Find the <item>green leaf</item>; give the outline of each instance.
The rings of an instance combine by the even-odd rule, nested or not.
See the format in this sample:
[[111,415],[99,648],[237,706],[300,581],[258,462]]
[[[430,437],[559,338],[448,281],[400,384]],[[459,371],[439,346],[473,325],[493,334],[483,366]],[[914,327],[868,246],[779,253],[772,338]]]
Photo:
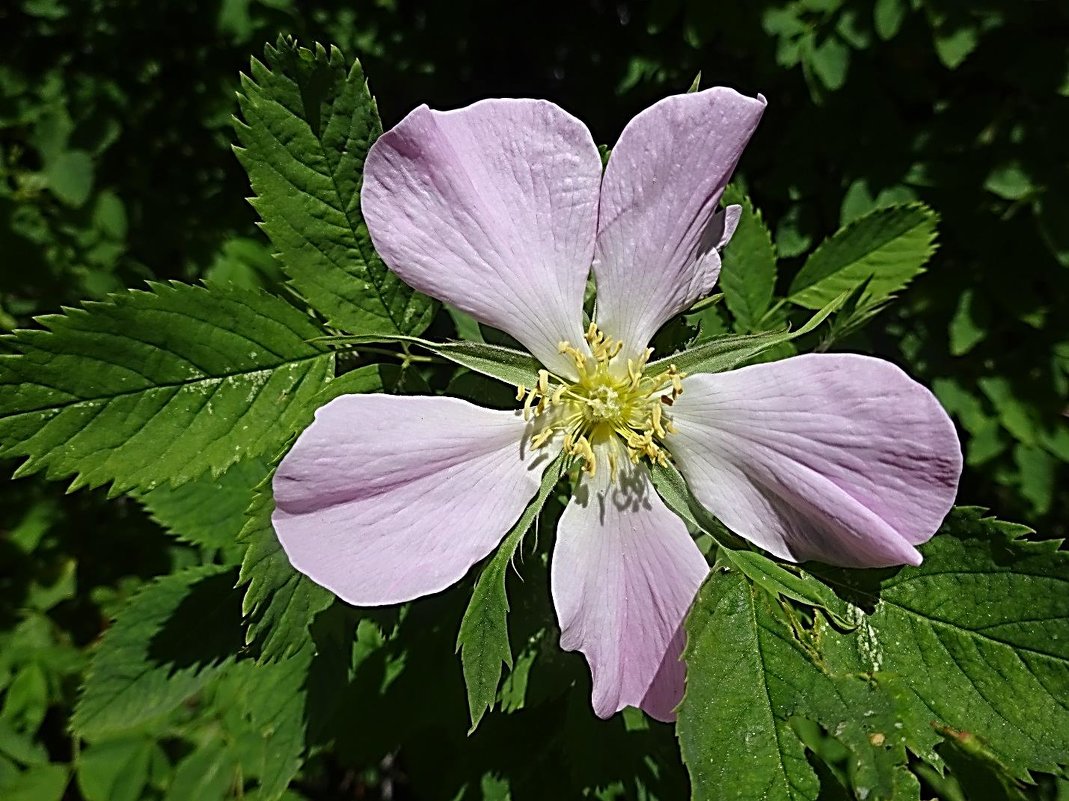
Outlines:
[[264,459],[252,459],[235,464],[219,477],[207,475],[176,488],[164,485],[138,497],[154,520],[181,540],[212,549],[231,549],[237,544],[239,535],[246,522],[246,513],[251,504],[255,488],[261,484],[268,475],[270,468]]
[[20,773],[12,780],[0,785],[0,793],[5,801],[59,801],[63,796],[69,780],[69,771],[66,765],[50,763],[32,767]]
[[909,204],[878,209],[856,220],[822,243],[807,260],[791,284],[788,300],[806,308],[817,309],[871,277],[865,300],[885,299],[900,290],[921,273],[935,249],[937,215],[923,204]]
[[976,47],[979,41],[979,28],[970,22],[957,27],[936,26],[933,30],[933,36],[936,52],[941,62],[950,69],[955,69],[960,66]]
[[[250,730],[254,737],[238,754],[245,774],[257,777],[260,783],[258,797],[264,801],[280,797],[301,768],[306,740],[306,708],[315,648],[309,641],[298,653],[270,664],[258,664],[248,660],[235,664],[222,679],[218,688],[216,703],[239,709],[246,722],[243,729]],[[335,686],[341,686],[345,676],[329,676]]]
[[1020,479],[1020,490],[1023,497],[1031,503],[1033,514],[1044,515],[1050,511],[1055,489],[1055,478],[1058,467],[1057,460],[1045,450],[1040,447],[1018,443],[1014,449],[1014,460],[1017,466]]
[[[247,548],[240,570],[239,583],[247,585],[241,609],[247,621],[246,643],[258,646],[260,662],[273,661],[295,653],[304,647],[309,640],[309,628],[316,615],[331,604],[334,596],[293,568],[279,542],[271,523],[274,502],[268,477],[260,485],[247,512],[247,519],[238,539]],[[368,365],[345,374],[331,382],[317,397],[313,405],[319,406],[340,395],[381,391],[382,385],[378,365]]]
[[819,789],[818,779],[807,762],[803,746],[784,720],[783,702],[768,683],[784,667],[771,660],[777,653],[766,646],[775,645],[776,629],[766,629],[771,614],[764,597],[757,596],[742,575],[719,570],[709,575],[686,622],[687,642],[684,658],[688,668],[686,691],[678,713],[677,731],[683,759],[691,776],[694,799],[762,799],[769,801],[816,799]]
[[809,333],[816,329],[839,305],[841,298],[835,297],[799,329],[756,334],[725,336],[697,345],[692,348],[651,363],[647,369],[654,372],[666,369],[672,364],[685,373],[722,372],[736,367],[777,346]]
[[535,358],[526,352],[491,344],[461,340],[441,343],[437,343],[415,337],[396,335],[388,335],[323,337],[323,340],[338,345],[359,345],[386,342],[400,342],[414,344],[448,360],[472,370],[514,386],[522,385],[530,387],[536,383],[541,365]]
[[770,801],[813,801],[820,791],[818,778],[807,760],[803,743],[789,721],[797,715],[816,721],[851,751],[856,796],[869,799],[892,798],[896,785],[909,782],[903,770],[906,758],[905,741],[892,699],[867,682],[852,676],[832,677],[820,669],[789,615],[763,590],[750,584],[741,574],[718,566],[706,581],[687,620],[687,686],[678,716],[677,732],[684,761],[690,773],[695,799],[766,799]]
[[77,784],[86,801],[139,801],[148,779],[149,761],[154,745],[153,740],[143,737],[131,737],[99,742],[78,753],[77,768]]
[[333,370],[333,355],[308,341],[320,332],[300,312],[278,299],[261,292],[230,287],[224,290],[175,284],[152,284],[150,291],[133,291],[38,319],[48,330],[23,330],[11,336],[7,343],[19,353],[0,357],[0,438],[3,455],[28,457],[16,474],[23,475],[45,469],[49,478],[75,475],[71,489],[113,482],[115,492],[137,487],[151,490],[165,483],[180,485],[208,472],[218,474],[241,459],[274,453],[304,422],[308,402],[326,383]]
[[722,548],[720,553],[724,562],[738,569],[752,581],[771,595],[787,598],[820,610],[840,629],[853,630],[857,624],[846,618],[850,613],[847,604],[826,585],[796,565],[785,566],[756,551]]
[[876,0],[873,13],[875,30],[880,39],[886,41],[894,38],[900,29],[907,11],[906,0]]
[[547,501],[563,472],[565,461],[559,457],[545,469],[537,496],[528,505],[482,572],[462,620],[456,647],[460,653],[472,723],[470,731],[474,731],[485,713],[495,702],[503,665],[514,666],[508,635],[507,617],[509,608],[505,584],[506,572],[521,541]]
[[834,91],[842,88],[845,83],[850,61],[850,48],[836,36],[828,35],[818,45],[811,40],[806,40],[809,45],[804,51],[807,55],[806,62],[825,88]]
[[735,317],[737,331],[753,331],[771,304],[776,276],[776,257],[770,233],[747,195],[733,185],[725,193],[723,203],[742,205],[742,216],[730,243],[724,250],[719,285],[723,292],[726,305]]
[[987,330],[990,316],[982,299],[978,299],[972,289],[966,289],[960,296],[957,309],[948,327],[950,353],[954,356],[966,355],[970,350],[987,336]]
[[84,687],[72,717],[71,727],[78,735],[89,739],[129,730],[169,712],[197,690],[237,653],[241,645],[240,597],[233,589],[236,577],[233,571],[219,566],[193,567],[164,577],[147,586],[127,603],[110,629],[105,633],[93,658]]
[[[877,586],[867,586],[859,571],[821,570],[824,580],[859,589],[858,604],[870,607],[854,642],[858,667],[892,679],[907,688],[902,702],[913,718],[973,734],[1017,779],[1028,780],[1030,770],[1055,772],[1069,754],[1069,556],[1056,542],[1027,542],[1027,528],[984,517],[981,509],[961,508],[953,511],[939,533],[921,549],[926,559],[921,566],[892,571],[871,571],[867,578]],[[931,728],[921,746],[939,742],[937,732]]]
[[90,154],[80,150],[72,150],[61,153],[56,157],[47,160],[45,166],[45,175],[49,187],[59,200],[68,205],[77,208],[85,204],[92,190],[93,178],[93,163]]
[[195,750],[180,761],[168,786],[164,801],[224,801],[239,774],[239,763],[231,747],[220,737],[216,736],[200,744]]
[[1011,201],[1021,200],[1036,192],[1036,185],[1031,175],[1016,162],[1009,162],[993,167],[984,183],[984,188],[1002,198]]
[[266,47],[266,65],[253,59],[249,76],[243,76],[239,101],[244,121],[235,123],[241,147],[235,150],[248,173],[256,196],[252,201],[294,287],[336,328],[358,334],[373,332],[415,334],[427,327],[435,307],[432,300],[413,291],[389,270],[375,252],[359,206],[364,162],[369,149],[383,128],[359,63],[347,69],[341,52],[332,46],[329,53],[319,44],[312,50],[298,47],[293,40],[280,37],[275,47]]
[[238,582],[247,585],[241,610],[247,619],[246,643],[258,645],[261,661],[266,662],[285,657],[303,646],[309,636],[309,628],[316,615],[332,603],[333,595],[293,568],[279,542],[271,523],[271,516],[274,510],[274,500],[269,487],[264,487],[257,494],[249,512],[249,518],[239,540],[247,546]]

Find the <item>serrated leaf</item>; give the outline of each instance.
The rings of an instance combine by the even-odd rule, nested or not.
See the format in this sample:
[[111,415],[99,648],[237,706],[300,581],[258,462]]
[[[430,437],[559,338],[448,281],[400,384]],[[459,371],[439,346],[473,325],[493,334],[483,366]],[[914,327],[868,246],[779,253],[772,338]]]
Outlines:
[[331,604],[334,595],[294,569],[286,556],[271,524],[274,502],[269,488],[265,487],[258,492],[249,513],[249,518],[238,539],[248,547],[241,566],[239,582],[247,585],[241,609],[247,618],[246,643],[258,645],[260,661],[269,662],[291,654],[307,642],[309,628],[316,615]]
[[[246,643],[258,646],[260,662],[270,662],[298,652],[309,642],[309,628],[316,615],[330,605],[334,596],[294,569],[285,554],[271,524],[274,502],[268,477],[259,487],[246,514],[247,518],[238,540],[247,548],[240,570],[239,583],[247,585],[241,609],[247,620]],[[379,391],[383,388],[378,365],[369,365],[347,373],[332,381],[317,397],[312,405],[317,407],[340,395]]]
[[[296,654],[269,664],[259,664],[250,660],[244,660],[230,666],[214,688],[215,705],[240,715],[239,729],[230,733],[241,744],[228,755],[231,760],[240,761],[242,774],[247,777],[254,776],[260,781],[256,797],[266,801],[279,798],[300,769],[306,745],[306,708],[311,669],[314,657],[315,645],[310,641]],[[343,681],[341,677],[331,676],[335,682]]]
[[865,301],[883,300],[903,288],[923,271],[935,248],[937,214],[922,204],[909,204],[878,209],[856,220],[823,242],[807,260],[792,282],[788,295],[789,302],[811,309],[819,308],[870,278]]
[[832,677],[821,670],[799,638],[785,612],[776,606],[772,597],[737,573],[719,567],[708,577],[687,620],[687,687],[679,712],[677,731],[684,761],[691,776],[695,799],[766,799],[770,801],[814,801],[820,792],[819,780],[806,758],[805,748],[788,721],[797,715],[819,722],[850,750],[859,798],[892,798],[905,761],[905,738],[897,727],[893,701],[870,684],[852,676]]
[[[862,588],[861,600],[876,603],[862,623],[867,636],[857,643],[858,664],[865,670],[895,677],[908,691],[905,701],[914,717],[976,736],[1015,777],[1026,781],[1030,770],[1054,772],[1069,761],[1069,569],[1069,553],[1059,550],[1056,542],[1028,542],[1022,538],[1027,528],[984,517],[981,509],[965,508],[954,510],[937,536],[921,549],[926,561],[920,566],[880,572],[868,578],[879,583],[867,588],[857,571],[821,571],[827,580]],[[927,730],[927,746],[939,741],[935,729]]]
[[841,298],[835,297],[799,329],[755,334],[724,336],[699,344],[692,348],[650,363],[647,369],[653,372],[666,369],[672,364],[685,373],[702,373],[721,372],[732,369],[777,346],[809,333],[816,329],[840,304]]
[[266,47],[266,65],[254,59],[248,76],[243,76],[239,102],[244,121],[234,123],[241,146],[235,150],[248,173],[256,196],[252,201],[263,220],[263,227],[277,249],[283,268],[299,292],[336,328],[358,334],[373,332],[415,334],[427,327],[434,310],[434,301],[412,290],[390,271],[375,252],[359,206],[363,166],[369,149],[383,128],[358,61],[349,70],[338,48],[301,48],[292,40],[280,37],[275,47]]
[[141,502],[154,520],[181,540],[208,548],[230,550],[238,544],[238,537],[246,521],[246,513],[251,504],[254,491],[265,479],[271,469],[264,459],[252,459],[235,464],[218,477],[207,475],[176,488],[165,485],[139,496]]
[[150,490],[165,483],[179,485],[211,472],[217,475],[239,460],[275,452],[303,422],[309,400],[325,385],[333,370],[333,356],[322,346],[307,342],[321,332],[295,308],[265,293],[233,287],[223,289],[174,284],[150,284],[150,291],[132,291],[38,319],[47,329],[18,331],[7,340],[17,354],[0,356],[0,438],[2,455],[27,457],[17,474],[24,475],[44,469],[50,478],[75,475],[72,488],[113,483],[116,492],[136,487]]
[[559,457],[545,469],[538,493],[526,508],[482,571],[462,620],[456,647],[460,653],[472,723],[469,733],[475,730],[486,711],[492,707],[496,699],[503,665],[513,666],[507,619],[509,608],[505,585],[506,573],[520,543],[544,505],[562,475],[564,459]]
[[113,626],[105,633],[92,660],[82,692],[72,717],[71,728],[81,737],[92,738],[127,731],[172,710],[209,680],[237,653],[242,644],[239,594],[233,590],[236,576],[232,570],[219,566],[203,566],[186,569],[158,579],[132,598],[121,611]]
[[804,747],[789,728],[781,699],[770,684],[783,669],[766,649],[776,645],[777,630],[767,630],[769,615],[766,598],[757,595],[740,573],[714,571],[703,585],[686,623],[687,643],[683,658],[687,666],[686,688],[676,728],[684,763],[690,773],[695,799],[789,801],[816,799],[820,785],[806,760]]
[[724,250],[718,283],[724,294],[725,303],[736,319],[736,330],[749,331],[755,328],[771,304],[776,276],[776,257],[770,233],[748,196],[734,185],[728,188],[723,197],[724,204],[738,204],[742,206],[742,216],[730,243]]

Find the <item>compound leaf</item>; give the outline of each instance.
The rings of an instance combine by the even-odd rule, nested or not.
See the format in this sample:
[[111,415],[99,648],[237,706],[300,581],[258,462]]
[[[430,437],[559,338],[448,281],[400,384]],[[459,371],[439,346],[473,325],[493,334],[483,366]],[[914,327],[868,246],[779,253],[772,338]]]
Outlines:
[[17,353],[0,357],[0,455],[27,457],[18,475],[44,470],[50,478],[74,475],[73,488],[111,483],[115,492],[138,488],[150,490],[166,483],[177,486],[210,472],[216,476],[241,459],[274,453],[303,422],[307,404],[333,374],[333,355],[320,345],[308,342],[320,331],[294,307],[264,292],[234,287],[222,289],[172,283],[150,285],[150,291],[132,291],[39,319],[46,329],[17,331],[8,341]]
[[378,112],[358,61],[349,70],[338,48],[300,48],[292,39],[280,38],[275,46],[266,48],[266,65],[254,59],[248,76],[243,76],[239,102],[244,121],[235,123],[241,147],[235,151],[248,173],[256,196],[251,201],[263,220],[263,227],[277,249],[283,268],[298,292],[336,328],[356,334],[385,333],[417,334],[427,326],[435,308],[432,300],[413,291],[390,271],[375,252],[359,206],[363,166],[369,149],[382,130]]
[[816,309],[870,279],[864,297],[865,303],[885,299],[903,288],[924,270],[926,263],[934,252],[938,215],[922,203],[880,208],[854,221],[823,242],[809,257],[792,282],[787,299],[805,308]]
[[170,712],[220,671],[242,647],[240,597],[234,590],[236,571],[219,566],[203,566],[186,569],[160,578],[129,600],[103,637],[90,665],[83,690],[72,717],[71,727],[80,736],[90,738],[127,731]]

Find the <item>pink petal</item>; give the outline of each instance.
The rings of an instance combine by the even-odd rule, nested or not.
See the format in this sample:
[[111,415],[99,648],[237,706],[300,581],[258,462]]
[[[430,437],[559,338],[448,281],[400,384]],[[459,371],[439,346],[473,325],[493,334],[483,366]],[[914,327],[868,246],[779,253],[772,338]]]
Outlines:
[[891,363],[866,356],[814,354],[717,374],[699,374],[684,379],[684,392],[671,409],[677,431],[666,442],[696,498],[732,530],[779,557],[794,561],[816,559],[830,564],[861,567],[920,563],[921,556],[914,547],[932,537],[953,503],[962,466],[961,450],[953,424],[934,396]]
[[459,110],[438,113],[422,105],[377,140],[367,157],[361,205],[375,246],[391,269],[415,289],[449,302],[483,322],[512,334],[549,368],[571,375],[575,365],[557,352],[559,341],[582,342],[582,301],[593,252],[601,168],[600,156],[584,124],[549,101],[518,100],[486,100]]
[[717,248],[726,243],[738,221],[738,208],[728,215],[716,211],[726,185],[763,112],[766,100],[746,97],[729,88],[718,88],[665,98],[638,115],[627,125],[611,155],[603,180],[594,268],[598,289],[597,316],[600,327],[611,337],[623,340],[632,351],[641,351],[662,324],[713,288],[721,267]]
[[455,398],[348,395],[337,398],[318,410],[314,422],[302,433],[277,470],[273,482],[276,510],[271,519],[283,547],[295,568],[353,605],[372,606],[401,602],[446,589],[495,548],[537,491],[542,473],[552,454],[526,451],[524,420],[515,413],[487,410]]
[[606,718],[626,706],[639,706],[657,720],[674,721],[674,709],[683,696],[684,666],[680,659],[684,643],[683,620],[709,568],[681,520],[667,508],[653,489],[645,467],[633,469],[613,485],[603,473],[584,483],[561,516],[551,566],[552,595],[562,631],[561,648],[581,651],[588,659],[593,679],[592,701],[595,714]]

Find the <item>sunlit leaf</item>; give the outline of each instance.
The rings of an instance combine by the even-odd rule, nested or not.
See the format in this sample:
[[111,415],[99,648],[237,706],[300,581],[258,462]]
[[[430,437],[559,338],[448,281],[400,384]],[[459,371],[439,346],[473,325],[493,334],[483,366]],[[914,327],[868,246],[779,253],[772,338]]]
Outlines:
[[239,158],[248,172],[256,195],[252,201],[287,273],[297,290],[335,327],[355,334],[380,333],[416,334],[426,328],[435,307],[432,300],[415,292],[389,271],[374,250],[359,207],[363,166],[368,150],[383,129],[359,62],[349,67],[338,48],[300,48],[293,40],[280,37],[275,46],[266,48],[266,64],[254,59],[248,76],[243,76],[240,103],[243,121],[236,122]]
[[18,471],[21,476],[44,469],[50,479],[74,475],[73,487],[113,482],[115,490],[184,484],[209,472],[219,474],[238,460],[273,454],[304,421],[309,400],[325,385],[333,371],[333,355],[308,341],[320,332],[300,312],[278,299],[261,292],[230,287],[225,290],[175,284],[152,285],[150,291],[132,291],[39,319],[46,330],[20,330],[8,341],[19,353],[0,357],[0,438],[3,455],[28,457]]

